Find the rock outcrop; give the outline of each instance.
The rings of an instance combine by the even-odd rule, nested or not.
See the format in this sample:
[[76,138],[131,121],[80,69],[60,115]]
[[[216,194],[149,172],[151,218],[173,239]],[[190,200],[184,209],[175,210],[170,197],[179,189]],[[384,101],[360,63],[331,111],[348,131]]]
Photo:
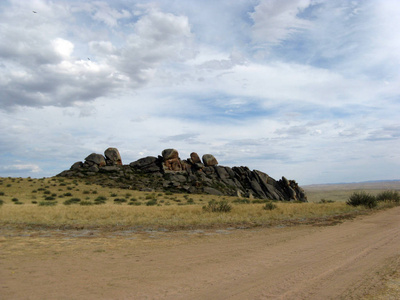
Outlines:
[[144,190],[167,191],[193,193],[200,193],[246,197],[284,201],[296,201],[307,202],[307,198],[303,189],[293,180],[288,180],[283,176],[279,181],[256,169],[252,171],[247,167],[233,167],[219,166],[215,157],[209,153],[202,156],[202,163],[197,153],[193,152],[187,160],[181,160],[177,149],[165,149],[159,157],[150,156],[142,158],[127,165],[123,165],[119,152],[116,148],[108,148],[105,152],[105,156],[93,153],[86,157],[85,162],[75,162],[70,169],[62,172],[57,176],[76,177],[85,177],[94,179],[97,183],[125,188]]
[[122,160],[119,152],[117,148],[113,148],[109,147],[111,148],[106,149],[104,153],[106,160],[106,164],[109,165],[113,166],[116,165],[122,165]]

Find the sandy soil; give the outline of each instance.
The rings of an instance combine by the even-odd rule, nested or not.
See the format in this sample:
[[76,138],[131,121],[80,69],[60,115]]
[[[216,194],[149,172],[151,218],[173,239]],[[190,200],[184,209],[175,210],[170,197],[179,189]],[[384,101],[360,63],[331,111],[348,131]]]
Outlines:
[[0,229],[0,299],[364,299],[400,299],[400,283],[398,275],[400,264],[400,206],[351,220],[338,225],[322,227],[311,226],[279,227],[241,230],[233,229],[204,231],[200,230],[173,232],[139,232],[131,231],[105,232],[93,230],[62,231],[52,230],[18,231],[14,229]]

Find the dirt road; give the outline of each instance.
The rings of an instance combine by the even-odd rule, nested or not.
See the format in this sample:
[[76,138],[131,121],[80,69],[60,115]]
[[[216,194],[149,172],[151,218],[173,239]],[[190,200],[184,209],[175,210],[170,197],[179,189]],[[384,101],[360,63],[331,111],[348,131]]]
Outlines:
[[[400,270],[400,207],[364,216],[333,226],[324,227],[304,226],[239,230],[190,231],[174,232],[123,232],[105,233],[98,231],[34,231],[18,232],[2,229],[0,240],[0,299],[7,299],[363,299],[376,299],[387,282],[384,278]],[[399,299],[400,289],[400,284],[387,295],[384,299]]]

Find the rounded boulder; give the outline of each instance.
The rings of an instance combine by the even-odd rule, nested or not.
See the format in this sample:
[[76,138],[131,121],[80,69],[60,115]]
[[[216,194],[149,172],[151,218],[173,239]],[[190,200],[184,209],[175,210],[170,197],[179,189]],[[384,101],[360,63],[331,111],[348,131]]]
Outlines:
[[172,159],[179,159],[179,154],[177,150],[175,149],[166,149],[162,151],[162,156],[165,162],[166,161]]
[[112,163],[110,164],[112,165],[122,165],[122,160],[119,152],[117,148],[113,148],[111,147],[107,149],[106,149],[104,153],[105,156],[107,161]]
[[215,166],[218,165],[218,162],[214,156],[210,154],[206,154],[202,156],[203,164],[207,167],[211,166]]

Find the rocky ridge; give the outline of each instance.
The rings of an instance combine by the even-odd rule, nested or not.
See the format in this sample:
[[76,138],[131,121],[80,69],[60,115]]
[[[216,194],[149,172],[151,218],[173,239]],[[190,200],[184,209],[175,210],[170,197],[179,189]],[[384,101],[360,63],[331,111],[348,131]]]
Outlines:
[[86,157],[84,162],[80,161],[73,164],[70,169],[62,172],[56,176],[71,177],[83,177],[92,182],[108,186],[117,186],[123,188],[151,191],[165,191],[221,195],[277,200],[282,201],[296,201],[307,202],[307,198],[303,189],[293,180],[288,180],[283,176],[279,181],[256,169],[252,171],[247,167],[233,167],[219,166],[216,158],[210,154],[203,155],[201,160],[197,153],[193,152],[187,160],[181,160],[177,149],[164,149],[159,157],[149,156],[142,158],[127,165],[123,165],[119,151],[115,148],[107,148],[104,155],[93,153]]

